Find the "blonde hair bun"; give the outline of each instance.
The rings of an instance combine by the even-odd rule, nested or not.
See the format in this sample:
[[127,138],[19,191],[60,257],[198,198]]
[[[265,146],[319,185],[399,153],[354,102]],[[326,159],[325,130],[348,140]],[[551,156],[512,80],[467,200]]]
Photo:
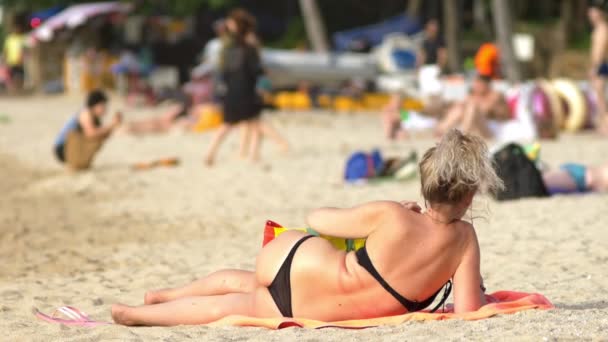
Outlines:
[[494,192],[504,187],[503,183],[494,170],[487,146],[481,137],[462,133],[455,128],[443,136],[439,143],[425,153],[420,164],[421,184],[422,195],[429,202],[453,204],[459,202],[467,196],[479,192],[483,193]]

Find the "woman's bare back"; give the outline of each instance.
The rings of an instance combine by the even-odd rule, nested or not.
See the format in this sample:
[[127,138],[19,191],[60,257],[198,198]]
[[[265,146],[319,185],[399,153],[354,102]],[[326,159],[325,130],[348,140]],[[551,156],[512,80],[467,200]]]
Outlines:
[[[405,298],[414,301],[423,301],[435,294],[454,275],[468,237],[469,225],[460,221],[446,226],[432,222],[427,216],[407,210],[399,205],[387,205],[387,215],[392,217],[368,237],[366,246],[372,263],[386,282]],[[401,314],[407,311],[370,273],[359,264],[355,253],[336,250],[329,242],[320,238],[306,240],[297,251],[291,269],[291,281],[293,316],[330,321]],[[268,286],[272,281],[289,250],[304,235],[295,231],[284,234],[264,249],[258,260],[258,279],[262,285]]]

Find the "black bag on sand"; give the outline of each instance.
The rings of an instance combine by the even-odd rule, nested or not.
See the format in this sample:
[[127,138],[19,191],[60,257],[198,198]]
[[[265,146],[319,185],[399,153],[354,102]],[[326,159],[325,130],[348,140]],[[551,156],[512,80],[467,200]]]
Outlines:
[[493,155],[494,165],[497,175],[503,180],[505,189],[495,194],[496,199],[500,201],[517,199],[527,197],[548,197],[549,195],[540,172],[535,165],[527,156],[523,148],[517,144],[511,143],[502,148]]

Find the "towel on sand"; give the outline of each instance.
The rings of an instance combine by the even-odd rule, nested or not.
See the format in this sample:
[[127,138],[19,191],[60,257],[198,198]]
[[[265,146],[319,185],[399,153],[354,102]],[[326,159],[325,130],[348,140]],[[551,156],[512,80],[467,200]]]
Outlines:
[[[257,318],[242,316],[230,316],[210,324],[208,326],[242,326],[263,327],[271,329],[280,329],[292,327],[312,328],[316,329],[327,328],[361,329],[385,325],[397,325],[409,321],[441,320],[450,319],[477,320],[491,317],[500,314],[508,314],[531,309],[550,309],[554,307],[547,298],[539,294],[532,294],[509,291],[500,291],[486,296],[488,304],[474,312],[456,314],[451,311],[452,306],[448,305],[446,310],[440,313],[418,312],[395,316],[335,322],[324,322],[306,319],[270,318]],[[75,307],[65,306],[58,309],[55,313],[60,313],[68,318],[56,318],[56,314],[50,315],[45,314],[36,309],[33,310],[34,315],[40,319],[48,322],[71,326],[95,327],[101,325],[108,325],[114,323],[94,320]]]
[[451,312],[451,308],[439,313],[417,312],[396,316],[334,322],[325,322],[307,319],[269,318],[265,319],[241,316],[230,316],[210,324],[212,326],[244,326],[263,327],[271,329],[280,329],[290,327],[300,327],[320,329],[332,327],[336,328],[359,329],[387,325],[397,325],[409,321],[445,320],[449,319],[478,320],[491,317],[500,314],[508,314],[531,309],[550,309],[554,307],[549,300],[542,295],[508,291],[499,291],[485,297],[490,303],[473,312],[463,313],[458,314]]

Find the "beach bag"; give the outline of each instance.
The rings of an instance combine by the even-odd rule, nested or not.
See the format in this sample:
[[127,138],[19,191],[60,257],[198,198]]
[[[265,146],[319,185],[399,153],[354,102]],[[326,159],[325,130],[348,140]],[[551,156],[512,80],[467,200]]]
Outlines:
[[370,153],[360,152],[356,152],[351,155],[346,162],[344,178],[349,182],[354,182],[366,179],[372,178],[379,174],[383,167],[383,160],[381,154],[378,150],[375,150]]
[[523,147],[517,144],[511,143],[499,150],[493,155],[494,167],[497,174],[503,181],[505,188],[495,194],[495,198],[500,201],[517,199],[527,197],[545,197],[549,196],[541,174],[532,160],[529,159]]

